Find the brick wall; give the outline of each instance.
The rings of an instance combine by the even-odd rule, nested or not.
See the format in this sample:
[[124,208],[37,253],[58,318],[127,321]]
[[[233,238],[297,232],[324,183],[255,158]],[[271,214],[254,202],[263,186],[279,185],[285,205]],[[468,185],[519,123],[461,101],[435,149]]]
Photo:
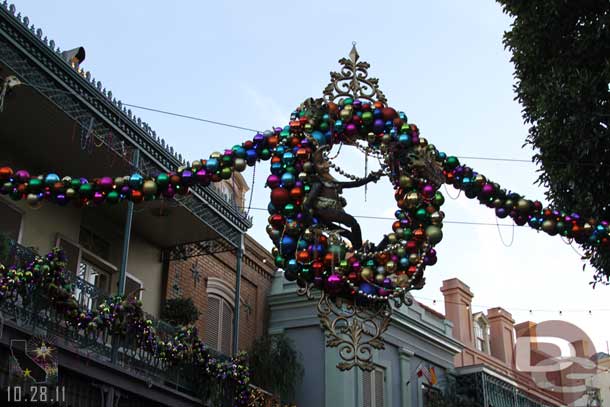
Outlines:
[[[245,236],[245,249],[242,267],[239,342],[239,350],[248,350],[255,339],[265,333],[267,328],[268,310],[266,298],[271,286],[272,278],[275,269],[271,255],[266,249],[248,235]],[[167,285],[166,298],[173,298],[180,296],[186,298],[192,298],[201,315],[196,325],[202,339],[205,327],[207,311],[207,282],[211,277],[220,279],[228,285],[233,293],[235,287],[236,257],[234,253],[226,253],[196,257],[181,261],[174,261],[170,262]],[[200,272],[200,280],[196,285],[192,271],[193,267]],[[175,284],[181,288],[179,296],[174,288]]]

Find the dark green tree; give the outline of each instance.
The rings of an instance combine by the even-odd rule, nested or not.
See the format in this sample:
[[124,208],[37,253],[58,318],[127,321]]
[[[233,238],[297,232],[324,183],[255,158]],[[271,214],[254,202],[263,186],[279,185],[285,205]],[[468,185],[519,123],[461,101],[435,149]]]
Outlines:
[[164,304],[161,311],[161,319],[174,325],[186,326],[192,324],[198,320],[200,313],[191,298],[173,298],[171,299],[167,299]]
[[301,354],[296,350],[293,342],[289,337],[283,334],[264,336],[256,340],[248,354],[252,380],[254,384],[268,391],[278,395],[285,401],[293,401],[296,389],[302,380],[304,371]]
[[[511,52],[515,70],[517,100],[523,105],[523,118],[530,127],[526,143],[538,150],[533,159],[540,167],[539,183],[547,188],[547,197],[557,209],[570,210],[588,218],[610,221],[610,132],[608,128],[610,116],[610,0],[496,0],[503,6],[504,12],[515,18],[511,28],[504,36],[504,44]],[[610,255],[607,249],[593,251],[587,241],[581,241],[589,260],[596,270],[592,284],[601,283],[608,284],[610,276]]]

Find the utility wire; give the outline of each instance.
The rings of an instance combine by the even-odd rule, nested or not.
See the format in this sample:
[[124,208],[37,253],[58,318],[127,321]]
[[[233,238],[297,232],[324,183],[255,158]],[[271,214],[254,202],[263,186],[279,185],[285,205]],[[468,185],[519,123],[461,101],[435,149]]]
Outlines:
[[[514,224],[500,223],[499,224],[488,222],[479,222],[463,221],[459,221],[443,220],[443,223],[465,225],[489,226],[498,227],[514,227]],[[388,220],[395,221],[397,218],[379,216],[361,215],[352,215],[353,217],[361,219],[378,220]],[[267,211],[269,209],[259,207],[250,207],[250,210]],[[241,209],[246,209],[246,207],[241,207],[237,207]]]
[[124,103],[122,105],[130,107],[149,111],[167,115],[198,121],[216,125],[248,131],[255,132],[262,132],[258,130],[241,126],[228,123],[221,122],[198,117],[177,113],[162,110],[153,108]]
[[[230,123],[223,122],[185,114],[139,105],[124,103],[121,104],[124,106],[134,108],[185,119],[197,121],[220,126],[257,133],[262,131],[255,129]],[[456,155],[457,158],[469,160],[479,160],[503,162],[522,163],[532,163],[533,160],[496,157],[470,156]],[[552,161],[546,161],[546,163],[553,164],[568,164],[578,166],[585,166],[592,167],[599,166],[600,164],[584,162]],[[44,89],[57,92],[61,92],[72,95],[76,95],[76,93],[72,91],[68,91],[52,88],[40,87],[29,83],[22,78],[22,84],[29,86],[40,91]]]

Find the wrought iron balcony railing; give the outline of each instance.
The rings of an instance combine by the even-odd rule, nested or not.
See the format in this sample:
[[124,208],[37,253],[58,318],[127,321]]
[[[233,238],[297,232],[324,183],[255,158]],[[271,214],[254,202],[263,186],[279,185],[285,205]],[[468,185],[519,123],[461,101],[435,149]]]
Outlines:
[[[46,297],[40,293],[26,299],[18,298],[3,301],[0,305],[0,310],[5,321],[13,321],[15,325],[33,335],[52,337],[64,346],[86,352],[91,359],[112,364],[145,377],[152,382],[160,383],[188,394],[195,394],[191,381],[192,377],[187,366],[168,366],[156,356],[147,352],[137,345],[132,338],[116,336],[107,331],[89,335],[66,324],[62,317],[56,313]],[[36,252],[0,235],[0,263],[9,266],[23,267],[36,258]],[[77,294],[77,301],[82,305],[95,306],[107,299],[109,294],[72,273],[68,273]],[[165,340],[173,336],[177,328],[146,313],[146,318],[151,320],[159,337]]]

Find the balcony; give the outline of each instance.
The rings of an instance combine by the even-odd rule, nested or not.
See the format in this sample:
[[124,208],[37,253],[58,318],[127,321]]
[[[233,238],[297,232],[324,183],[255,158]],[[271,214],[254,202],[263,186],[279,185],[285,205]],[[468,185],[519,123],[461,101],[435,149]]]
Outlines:
[[[199,399],[206,396],[202,388],[201,378],[198,378],[188,361],[178,365],[171,365],[138,346],[135,340],[127,335],[114,335],[107,329],[94,334],[87,334],[82,330],[68,325],[56,311],[44,293],[35,292],[28,299],[17,296],[11,296],[0,302],[0,330],[10,327],[25,335],[55,338],[55,345],[64,350],[81,355],[85,354],[87,358],[106,366],[115,368],[134,376],[142,378],[151,385],[155,384]],[[0,263],[8,267],[13,266],[22,267],[34,260],[37,255],[34,251],[0,235]],[[73,284],[73,294],[80,305],[84,307],[96,306],[109,298],[107,294],[90,283],[72,273],[67,273]],[[166,341],[176,334],[177,328],[161,320],[156,319],[145,313],[145,318],[152,321],[152,325],[160,340]],[[214,354],[217,360],[229,360],[226,356]]]

